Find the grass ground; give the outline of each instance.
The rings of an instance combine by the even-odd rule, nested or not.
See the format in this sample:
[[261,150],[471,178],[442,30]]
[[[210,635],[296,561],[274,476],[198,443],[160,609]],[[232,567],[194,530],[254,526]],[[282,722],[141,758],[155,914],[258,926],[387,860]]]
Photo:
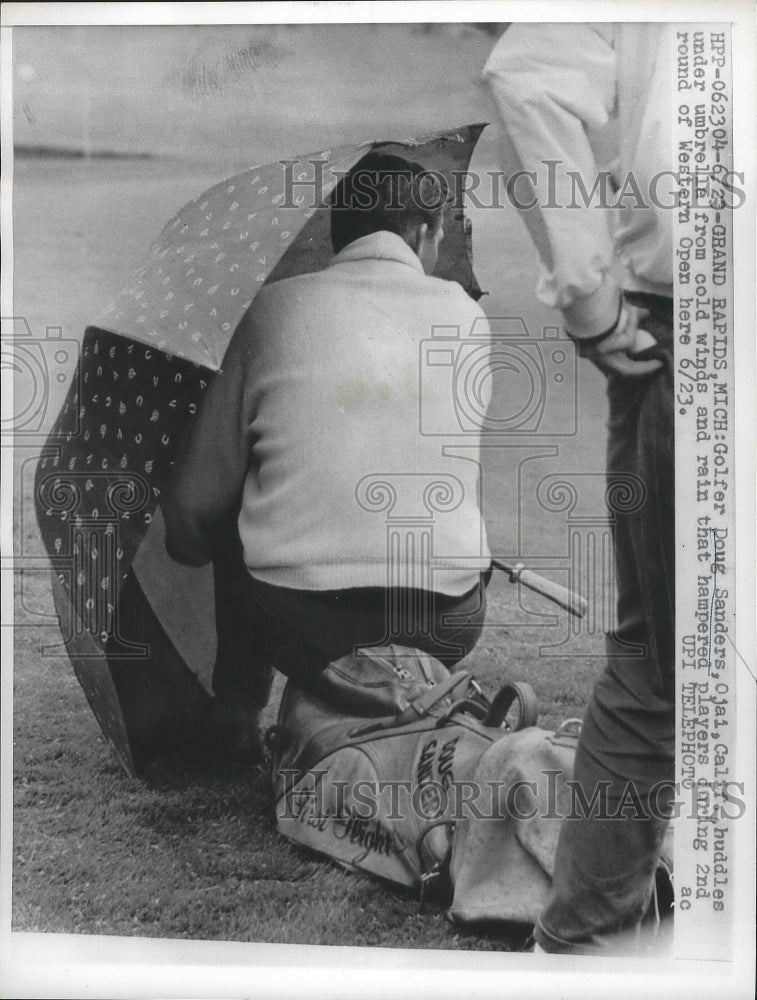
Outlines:
[[[342,944],[424,948],[509,950],[523,935],[517,931],[482,936],[458,931],[445,921],[442,906],[431,903],[421,916],[417,900],[359,875],[345,873],[325,861],[283,841],[276,832],[268,784],[260,771],[238,767],[220,771],[194,766],[177,756],[157,762],[137,781],[127,778],[110,752],[68,664],[39,657],[41,632],[32,627],[18,632],[15,675],[13,928],[19,930],[310,944]],[[590,667],[561,684],[557,669],[546,671],[534,656],[514,655],[497,642],[479,648],[473,656],[476,672],[489,690],[504,667],[533,682],[540,694],[545,726],[580,712],[591,674]]]
[[[276,836],[267,786],[260,772],[237,769],[214,773],[175,758],[156,763],[138,782],[125,777],[103,738],[66,659],[41,656],[42,647],[56,641],[50,589],[45,569],[32,562],[42,549],[32,511],[30,470],[39,446],[34,438],[16,447],[16,549],[23,572],[17,573],[14,693],[14,817],[13,926],[15,930],[291,943],[508,950],[519,942],[517,933],[470,934],[449,926],[438,904],[419,914],[417,901],[292,847]],[[16,316],[24,316],[37,337],[49,325],[61,326],[64,337],[79,338],[85,325],[137,265],[156,230],[185,201],[218,178],[221,165],[177,160],[79,162],[31,159],[17,161],[14,182],[14,283]],[[582,369],[579,389],[579,434],[537,442],[552,449],[519,468],[513,452],[490,454],[484,470],[484,507],[493,548],[502,554],[525,553],[565,583],[566,515],[545,510],[532,497],[541,476],[560,471],[587,475],[590,508],[601,500],[604,405],[601,379]],[[601,630],[595,622],[550,656],[543,649],[570,637],[565,615],[554,617],[544,601],[518,592],[500,577],[490,586],[488,626],[469,663],[487,690],[494,691],[504,672],[531,682],[540,696],[543,726],[552,726],[581,711],[601,661]],[[473,212],[476,268],[481,285],[491,293],[481,302],[491,315],[523,315],[532,327],[555,320],[533,304],[535,258],[520,220],[502,212]],[[375,126],[369,100],[377,93],[377,58],[373,58],[341,115],[330,112],[318,121],[288,100],[280,117],[288,129],[267,136],[255,159],[302,151],[322,145],[310,139],[328,127],[338,138],[362,138],[390,127],[385,121]],[[459,81],[471,83],[491,42],[419,36],[412,42],[435,57],[424,64],[426,74],[455,72]],[[476,102],[460,100],[448,89],[424,91],[424,129],[482,117]],[[70,113],[57,98],[46,106],[39,90],[24,97],[29,115],[54,123],[35,140],[49,142],[56,122]],[[125,107],[117,132],[126,135],[136,107],[117,102],[111,86],[108,109]],[[488,141],[476,153],[481,170],[496,163],[494,145]],[[387,101],[383,115],[403,114],[402,133],[413,126],[404,107]],[[150,106],[142,134],[155,137],[160,123]],[[290,76],[303,92],[308,76],[300,64]],[[55,40],[34,45],[26,38],[25,61]],[[353,73],[357,57],[349,49],[341,75]],[[77,138],[69,116],[62,131],[68,144]],[[192,115],[183,104],[175,112],[189,128]],[[380,35],[379,52],[396,43],[391,35]],[[92,110],[104,146],[110,134]],[[71,75],[83,72],[71,55],[66,64]],[[61,398],[51,393],[48,421]],[[136,88],[140,75],[134,70],[127,84]],[[192,94],[195,104],[212,97]],[[231,129],[226,115],[217,128]],[[316,45],[311,59],[324,58]]]

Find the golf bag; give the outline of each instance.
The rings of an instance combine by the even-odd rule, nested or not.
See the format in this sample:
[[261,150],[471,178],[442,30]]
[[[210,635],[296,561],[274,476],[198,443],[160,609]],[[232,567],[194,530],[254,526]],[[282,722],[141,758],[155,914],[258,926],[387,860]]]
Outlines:
[[565,814],[579,723],[575,719],[554,733],[535,728],[537,705],[529,685],[506,683],[490,701],[467,672],[449,673],[439,661],[415,649],[391,646],[361,650],[330,665],[307,690],[289,681],[283,694],[278,721],[268,734],[278,830],[289,840],[331,857],[343,865],[424,893],[429,887],[449,904],[449,916],[455,922],[510,921],[533,923],[545,900],[550,884],[561,816]]

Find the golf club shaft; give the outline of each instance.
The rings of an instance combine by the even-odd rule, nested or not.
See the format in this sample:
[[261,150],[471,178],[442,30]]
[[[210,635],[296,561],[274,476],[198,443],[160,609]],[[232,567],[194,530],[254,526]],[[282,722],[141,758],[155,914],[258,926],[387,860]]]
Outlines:
[[535,592],[540,594],[578,618],[583,618],[587,610],[587,603],[584,597],[526,568],[520,562],[513,565],[508,564],[496,559],[491,559],[494,567],[507,573],[511,582],[522,584]]

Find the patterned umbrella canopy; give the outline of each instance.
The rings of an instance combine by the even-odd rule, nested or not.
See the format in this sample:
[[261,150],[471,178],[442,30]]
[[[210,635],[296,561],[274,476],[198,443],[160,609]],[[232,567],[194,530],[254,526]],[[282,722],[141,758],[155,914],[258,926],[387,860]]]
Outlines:
[[[250,170],[218,184],[186,205],[164,228],[134,280],[85,332],[78,367],[67,397],[42,452],[36,475],[36,505],[42,536],[52,564],[54,597],[69,657],[98,721],[127,772],[135,776],[208,707],[215,639],[211,572],[177,565],[166,556],[159,500],[182,438],[240,320],[262,284],[323,267],[331,256],[327,197],[340,176],[371,149],[379,148],[417,161],[446,175],[456,191],[484,125],[473,125],[408,141],[371,143],[328,150]],[[475,299],[481,294],[471,268],[469,229],[459,201],[451,201],[436,275],[460,282]]]

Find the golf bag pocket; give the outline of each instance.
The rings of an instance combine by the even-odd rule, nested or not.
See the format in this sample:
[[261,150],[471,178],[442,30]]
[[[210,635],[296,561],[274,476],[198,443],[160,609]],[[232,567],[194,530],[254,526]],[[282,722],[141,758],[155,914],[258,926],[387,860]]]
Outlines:
[[[575,737],[553,741],[553,735],[535,727],[534,693],[525,685],[506,685],[491,703],[467,672],[450,673],[436,660],[418,651],[396,646],[362,650],[331,665],[309,689],[289,682],[285,689],[276,726],[268,734],[277,827],[288,840],[323,854],[343,865],[421,892],[433,886],[449,902],[451,919],[461,922],[492,920],[533,922],[549,887],[566,781],[571,778]],[[507,710],[517,705],[519,716],[513,724]]]

